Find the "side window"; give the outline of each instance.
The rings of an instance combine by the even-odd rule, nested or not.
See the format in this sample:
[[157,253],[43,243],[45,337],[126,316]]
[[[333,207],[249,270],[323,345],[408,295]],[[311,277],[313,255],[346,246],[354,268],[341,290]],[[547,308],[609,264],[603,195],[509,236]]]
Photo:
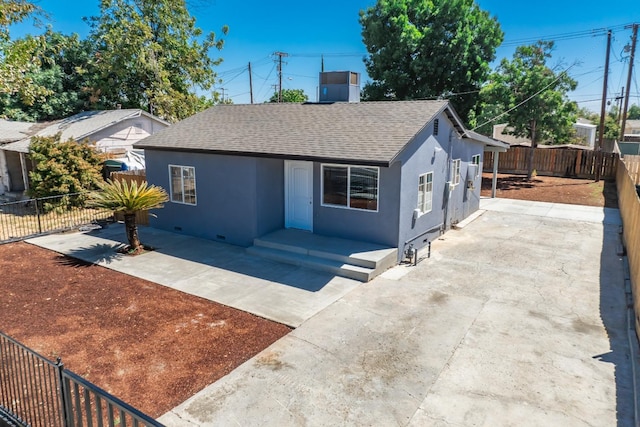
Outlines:
[[418,198],[417,209],[419,209],[420,213],[426,213],[432,211],[433,187],[433,172],[428,172],[430,173],[423,174],[419,176],[418,189]]
[[435,136],[437,136],[439,132],[439,119],[435,119],[434,121],[433,134]]
[[481,168],[480,161],[480,156],[479,154],[477,155],[472,156],[472,164],[475,165],[476,165],[475,174],[475,178],[477,178],[480,174],[480,166]]
[[170,183],[170,197],[172,202],[185,204],[196,205],[196,194],[195,171],[195,167],[185,166],[169,165]]
[[460,159],[456,159],[452,161],[451,175],[450,179],[452,187],[453,186],[455,186],[459,184],[460,180],[460,173],[461,161]]

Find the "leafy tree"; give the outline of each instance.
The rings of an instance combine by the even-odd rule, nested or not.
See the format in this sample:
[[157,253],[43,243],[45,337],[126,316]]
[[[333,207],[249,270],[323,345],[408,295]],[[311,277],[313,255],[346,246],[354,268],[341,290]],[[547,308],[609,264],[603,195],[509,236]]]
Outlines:
[[[210,58],[209,50],[213,48],[222,49],[224,40],[218,40],[213,32],[205,34],[195,24],[195,19],[189,14],[184,0],[100,0],[100,16],[87,19],[92,29],[90,38],[97,48],[97,76],[94,95],[99,107],[114,108],[119,104],[126,108],[142,108],[170,121],[176,121],[189,116],[205,108],[207,103],[197,92],[210,90],[216,80],[216,74],[212,69],[223,60]],[[228,30],[226,26],[221,30],[225,35]]]
[[481,113],[479,117],[473,117],[472,125],[483,124],[487,127],[487,121],[497,116],[496,112],[501,111],[500,121],[509,123],[510,134],[527,138],[532,141],[529,165],[528,178],[531,180],[533,152],[539,141],[565,142],[570,140],[575,132],[573,126],[576,120],[577,104],[568,100],[567,92],[574,90],[578,84],[564,71],[558,72],[547,65],[547,61],[551,56],[553,42],[541,42],[536,44],[518,47],[511,61],[503,59],[497,69],[491,76],[489,82],[481,91]]
[[108,181],[100,185],[100,191],[92,193],[91,206],[109,209],[115,212],[122,212],[124,215],[126,233],[129,244],[128,251],[131,253],[136,253],[141,250],[142,246],[139,238],[136,217],[137,212],[145,211],[155,209],[162,208],[164,203],[169,200],[167,193],[164,189],[153,185],[149,186],[147,182],[143,182],[139,185],[134,181],[129,184],[125,181]]
[[370,55],[364,60],[369,76],[374,80],[363,88],[363,98],[367,100],[396,99],[400,100],[439,97],[445,97],[450,99],[464,120],[475,104],[478,91],[490,72],[489,64],[495,57],[495,51],[503,39],[503,33],[497,20],[479,7],[474,0],[378,0],[376,5],[360,12],[363,40]]
[[[286,103],[300,103],[308,101],[308,96],[304,93],[303,89],[282,89],[282,98],[281,102]],[[279,98],[279,92],[275,91],[269,101],[271,103],[277,103]]]
[[60,134],[50,137],[33,137],[31,140],[29,156],[34,163],[34,170],[29,173],[30,185],[28,192],[31,197],[43,197],[85,192],[96,188],[99,183],[103,181],[101,173],[103,157],[91,144],[84,142],[77,142],[73,140],[60,141]]
[[49,28],[43,36],[44,42],[37,54],[40,66],[24,74],[37,85],[49,92],[36,103],[25,102],[24,98],[16,94],[6,94],[0,98],[0,114],[14,120],[31,121],[43,121],[64,118],[85,110],[89,107],[93,51],[91,43],[87,40],[80,40],[77,35],[65,35],[53,31]]
[[630,120],[640,120],[640,106],[634,104],[629,107],[627,111],[627,119]]
[[41,38],[29,38],[15,41],[11,41],[9,29],[11,25],[18,23],[35,14],[41,12],[33,3],[26,0],[0,0],[0,95],[10,94],[20,97],[24,103],[31,105],[48,93],[46,89],[34,82],[29,73],[37,69],[39,65],[37,53],[43,41]]

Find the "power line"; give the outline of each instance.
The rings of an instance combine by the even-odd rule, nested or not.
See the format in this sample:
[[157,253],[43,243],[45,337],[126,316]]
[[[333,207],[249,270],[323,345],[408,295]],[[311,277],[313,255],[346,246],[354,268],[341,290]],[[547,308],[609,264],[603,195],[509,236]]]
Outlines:
[[578,31],[541,36],[536,36],[507,40],[503,42],[501,46],[505,47],[522,45],[527,44],[534,43],[538,41],[558,41],[601,36],[606,36],[608,30],[614,31],[619,30],[623,30],[628,24],[622,24],[607,28],[598,28]]
[[531,100],[550,87],[554,84],[561,78],[563,74],[567,74],[567,71],[577,64],[574,63],[565,70],[558,75],[555,79],[546,86],[515,106],[511,108],[489,120],[479,125],[471,130],[475,130],[483,126],[492,122],[514,110],[518,108]]

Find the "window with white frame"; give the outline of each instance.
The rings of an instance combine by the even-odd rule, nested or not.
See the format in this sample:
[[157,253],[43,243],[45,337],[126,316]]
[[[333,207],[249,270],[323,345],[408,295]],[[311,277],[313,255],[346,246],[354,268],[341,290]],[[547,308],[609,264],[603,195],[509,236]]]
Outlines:
[[450,179],[452,187],[453,186],[455,186],[459,184],[460,180],[460,175],[461,161],[460,159],[456,159],[452,161],[451,175]]
[[170,196],[172,202],[185,204],[196,205],[196,193],[195,168],[190,166],[169,165],[170,183]]
[[417,209],[419,209],[420,213],[426,213],[432,211],[433,185],[433,172],[429,172],[419,176],[418,191],[418,198]]
[[475,174],[474,178],[477,178],[479,176],[480,172],[480,156],[479,154],[477,155],[472,156],[472,164],[475,165],[476,165]]
[[334,165],[322,164],[322,206],[332,206],[363,210],[378,211],[378,196],[379,168],[375,167],[357,166]]

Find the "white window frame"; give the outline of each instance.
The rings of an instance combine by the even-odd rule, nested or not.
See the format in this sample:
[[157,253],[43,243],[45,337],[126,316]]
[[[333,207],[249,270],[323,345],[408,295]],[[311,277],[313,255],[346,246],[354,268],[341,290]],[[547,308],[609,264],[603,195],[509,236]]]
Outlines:
[[[320,198],[321,206],[342,209],[353,210],[361,212],[379,212],[380,206],[380,168],[376,166],[356,165],[335,164],[327,163],[323,163],[321,166],[321,189]],[[356,208],[350,206],[351,186],[351,168],[365,168],[376,169],[377,173],[376,200],[376,210]],[[324,203],[324,170],[325,166],[332,167],[340,167],[347,168],[347,206]]]
[[480,170],[481,166],[480,163],[480,158],[481,158],[480,154],[477,154],[472,156],[472,164],[477,165],[474,178],[478,178],[478,177],[480,174]]
[[[427,173],[419,175],[418,186],[418,203],[417,210],[418,208],[421,214],[430,213],[433,209],[433,172],[427,172]],[[430,176],[430,180],[426,179]]]
[[461,160],[460,158],[452,160],[451,176],[450,178],[451,186],[453,187],[457,186],[460,182]]
[[[169,178],[170,200],[172,203],[185,204],[183,205],[196,206],[197,204],[197,194],[196,181],[195,166],[188,166],[169,164],[168,167]],[[184,172],[185,169],[193,169],[194,188],[194,192],[195,202],[185,202]],[[181,200],[174,200],[173,181],[171,172],[172,168],[180,168],[181,188]]]

